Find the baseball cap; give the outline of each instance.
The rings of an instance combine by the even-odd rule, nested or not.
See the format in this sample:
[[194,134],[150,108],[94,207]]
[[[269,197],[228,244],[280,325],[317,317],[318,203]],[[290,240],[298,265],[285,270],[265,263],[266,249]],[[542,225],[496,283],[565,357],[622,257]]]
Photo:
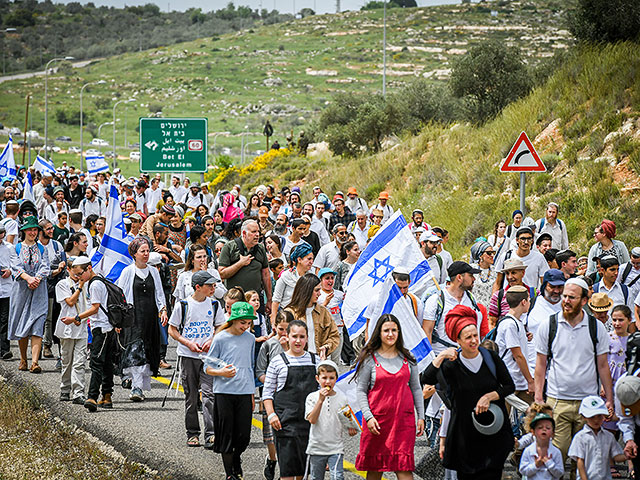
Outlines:
[[355,187],[349,187],[347,194],[350,195],[357,195],[357,191]]
[[153,266],[160,265],[162,261],[162,257],[160,253],[156,252],[150,252],[147,264],[150,266]]
[[336,373],[340,372],[339,371],[337,366],[336,363],[329,359],[325,359],[318,363],[316,371],[318,371],[322,366],[329,367],[335,370]]
[[640,414],[640,379],[639,377],[627,374],[623,376],[616,382],[615,389],[616,398],[620,401],[624,415],[629,416]]
[[502,273],[513,270],[525,270],[527,267],[521,259],[517,258],[510,258],[506,260],[505,259],[503,267],[500,273]]
[[389,193],[386,191],[381,191],[378,198],[381,199],[389,199]]
[[134,213],[129,216],[129,219],[133,221],[142,222],[142,218],[138,213]]
[[325,275],[330,273],[335,275],[335,271],[332,269],[327,267],[323,267],[325,268],[320,269],[317,275],[319,277],[317,278],[321,278]]
[[426,230],[421,234],[420,238],[420,242],[424,242],[428,241],[435,242],[439,242],[442,240],[438,236],[434,234],[432,230]]
[[530,428],[533,430],[538,422],[543,420],[547,420],[551,421],[552,424],[555,429],[555,422],[553,418],[549,415],[545,413],[539,413],[531,420],[530,424]]
[[476,274],[481,272],[481,270],[476,268],[471,267],[469,264],[463,261],[454,261],[447,269],[448,276],[453,279],[457,275],[467,273]]
[[197,285],[201,286],[207,284],[211,285],[217,282],[216,278],[207,271],[203,269],[202,271],[198,271],[193,274],[191,281],[193,289]]
[[237,302],[232,305],[229,319],[226,321],[230,322],[241,319],[253,319],[257,318],[254,312],[253,306],[246,302]]
[[582,401],[578,412],[586,418],[590,418],[600,414],[607,416],[609,413],[604,401],[601,397],[594,395],[586,396]]
[[558,269],[551,269],[544,273],[543,280],[543,284],[548,284],[553,286],[557,286],[564,285],[566,281],[565,277],[562,271]]

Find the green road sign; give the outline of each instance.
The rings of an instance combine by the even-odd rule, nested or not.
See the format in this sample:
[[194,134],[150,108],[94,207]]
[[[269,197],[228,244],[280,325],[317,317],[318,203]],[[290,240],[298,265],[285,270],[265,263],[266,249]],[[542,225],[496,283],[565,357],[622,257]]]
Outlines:
[[207,118],[140,118],[139,128],[140,134],[140,172],[171,172],[178,171],[207,172],[207,135],[208,129]]

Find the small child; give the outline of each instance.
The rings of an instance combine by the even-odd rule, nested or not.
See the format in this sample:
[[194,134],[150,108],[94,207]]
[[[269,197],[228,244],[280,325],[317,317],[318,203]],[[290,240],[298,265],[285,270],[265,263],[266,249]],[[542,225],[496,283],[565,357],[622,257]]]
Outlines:
[[275,258],[269,262],[269,268],[271,272],[272,276],[272,284],[275,285],[275,281],[277,281],[285,267],[284,262],[281,258]]
[[616,441],[613,435],[602,427],[605,418],[609,413],[602,398],[592,395],[584,398],[581,403],[579,413],[585,418],[586,424],[573,438],[567,455],[577,462],[578,480],[611,479],[610,462],[612,458],[614,462],[624,462],[626,458],[621,447]]
[[[264,383],[266,375],[266,371],[271,360],[285,351],[288,347],[287,329],[290,321],[294,320],[293,314],[289,311],[282,310],[277,313],[275,321],[275,336],[270,337],[263,345],[260,351],[256,362],[255,373],[256,377],[259,382]],[[273,430],[268,420],[266,411],[261,404],[261,409],[263,428],[263,443],[267,446],[268,456],[265,461],[264,475],[267,480],[274,480],[275,472],[275,468],[277,461]]]
[[519,470],[522,475],[526,476],[527,480],[549,480],[561,478],[564,474],[564,468],[561,451],[551,443],[555,427],[555,423],[551,415],[544,413],[539,413],[530,421],[530,428],[533,433],[534,438],[534,442],[526,448],[523,452]]
[[214,429],[214,409],[213,378],[203,372],[203,363],[199,355],[209,351],[213,338],[215,326],[225,323],[224,315],[217,301],[212,298],[216,287],[216,278],[206,271],[197,271],[191,278],[191,285],[195,290],[193,294],[185,299],[176,303],[169,321],[169,335],[178,342],[177,352],[185,399],[185,423],[188,447],[199,447],[200,426],[198,414],[199,389],[202,393],[202,410],[204,425],[204,448],[213,449]]
[[269,337],[265,315],[258,312],[260,305],[260,297],[258,291],[252,290],[245,293],[245,301],[251,305],[254,309],[254,313],[256,316],[253,326],[253,332],[256,339],[256,353],[255,351],[256,358],[262,345]]
[[[322,480],[328,463],[331,480],[340,480],[344,479],[343,466],[343,460],[344,446],[342,436],[343,427],[339,417],[341,409],[348,406],[346,398],[334,388],[338,377],[337,365],[332,360],[324,360],[318,364],[316,379],[321,389],[311,393],[307,396],[305,404],[305,417],[311,424],[308,444],[306,452],[309,456],[310,470],[310,480]],[[348,428],[349,436],[354,436],[358,431],[354,428]]]
[[526,433],[515,441],[515,449],[513,453],[513,459],[516,461],[511,463],[516,467],[519,465],[521,456],[524,450],[533,443],[535,439],[530,424],[537,415],[543,413],[549,416],[553,417],[553,410],[551,406],[545,403],[543,404],[533,403],[528,408],[523,422],[524,430]]
[[87,347],[88,331],[86,318],[78,323],[68,320],[87,309],[86,294],[83,287],[85,283],[80,277],[83,272],[81,265],[90,263],[90,257],[75,257],[67,259],[67,269],[69,276],[58,282],[55,288],[57,301],[61,307],[59,319],[56,324],[54,333],[60,340],[62,371],[60,401],[71,401],[75,404],[84,405],[85,381],[84,373],[87,356]]
[[230,289],[225,293],[224,297],[225,315],[225,319],[228,319],[231,313],[231,309],[233,304],[240,301],[245,302],[245,295],[244,291],[241,287],[237,286]]

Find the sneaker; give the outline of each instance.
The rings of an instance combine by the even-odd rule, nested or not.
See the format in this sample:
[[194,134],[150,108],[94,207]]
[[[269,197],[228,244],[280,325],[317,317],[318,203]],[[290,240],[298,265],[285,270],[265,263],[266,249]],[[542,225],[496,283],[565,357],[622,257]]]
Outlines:
[[61,392],[60,395],[59,400],[62,401],[69,401],[71,400],[70,395],[69,393],[65,392]]
[[54,356],[51,350],[50,346],[44,345],[43,348],[42,352],[42,356],[45,358],[54,358]]
[[277,462],[277,460],[270,460],[268,456],[267,456],[265,460],[265,464],[263,473],[266,480],[274,480],[275,473],[275,469]]
[[112,394],[108,393],[105,393],[100,401],[98,401],[98,406],[102,408],[111,409],[113,408],[112,398]]
[[130,378],[126,378],[122,380],[122,384],[121,384],[123,389],[131,389],[132,381]]
[[2,359],[4,360],[8,360],[14,357],[11,351],[9,351],[2,354]]
[[144,401],[145,398],[141,389],[137,388],[133,388],[129,398],[134,402],[140,402]]
[[84,403],[84,407],[90,412],[96,412],[97,410],[97,404],[96,400],[92,399],[86,399]]
[[84,405],[86,400],[86,398],[85,397],[81,395],[82,396],[75,397],[72,401],[73,404],[78,405]]

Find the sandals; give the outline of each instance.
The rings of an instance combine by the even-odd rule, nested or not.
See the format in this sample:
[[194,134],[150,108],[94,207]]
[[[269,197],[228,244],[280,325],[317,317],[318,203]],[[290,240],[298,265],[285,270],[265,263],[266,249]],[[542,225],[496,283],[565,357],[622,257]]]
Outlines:
[[623,478],[616,466],[611,466],[610,468],[611,478],[615,479],[622,478]]
[[18,368],[19,371],[27,371],[29,370],[28,365],[26,361],[21,361]]
[[199,437],[197,436],[191,436],[187,441],[187,446],[190,447],[200,447]]
[[212,450],[214,447],[214,441],[215,437],[216,436],[212,435],[205,439],[204,448],[210,450]]
[[31,373],[35,374],[39,374],[42,372],[42,368],[36,363],[33,363],[30,369],[29,369]]

